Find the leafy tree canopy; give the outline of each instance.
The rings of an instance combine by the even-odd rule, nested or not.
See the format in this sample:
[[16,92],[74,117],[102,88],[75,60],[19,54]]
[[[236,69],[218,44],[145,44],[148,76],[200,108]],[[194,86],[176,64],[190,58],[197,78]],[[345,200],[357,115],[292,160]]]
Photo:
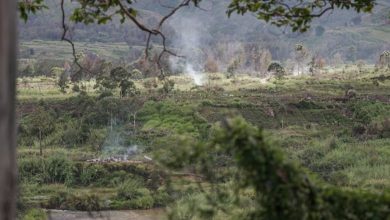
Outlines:
[[[293,31],[299,31],[303,32],[308,30],[313,19],[320,17],[326,13],[335,9],[347,10],[352,9],[358,12],[371,12],[378,0],[350,0],[346,1],[340,0],[247,0],[232,0],[227,9],[227,13],[229,16],[234,13],[241,14],[251,13],[255,14],[257,18],[278,26],[290,26]],[[111,20],[113,16],[118,15],[121,17],[123,23],[127,17],[142,30],[149,32],[159,31],[158,27],[154,30],[146,27],[137,20],[137,9],[133,7],[135,0],[104,0],[76,0],[79,4],[73,11],[71,19],[76,22],[82,22],[87,24],[92,23],[105,23]],[[46,7],[43,0],[19,0],[19,11],[22,19],[27,20],[29,13],[34,13]],[[174,14],[180,7],[192,4],[197,8],[202,0],[184,0],[176,7],[172,7],[172,11],[165,17],[167,18]],[[160,1],[156,1],[156,4],[161,4]]]
[[336,9],[353,9],[359,12],[371,12],[376,3],[376,0],[350,0],[346,1],[340,0],[271,0],[267,1],[255,0],[233,0],[228,8],[228,13],[229,15],[235,12],[239,14],[244,14],[250,12],[255,14],[257,18],[278,26],[290,26],[293,31],[298,31],[305,32],[310,28],[310,24],[314,18],[320,17],[329,11]]

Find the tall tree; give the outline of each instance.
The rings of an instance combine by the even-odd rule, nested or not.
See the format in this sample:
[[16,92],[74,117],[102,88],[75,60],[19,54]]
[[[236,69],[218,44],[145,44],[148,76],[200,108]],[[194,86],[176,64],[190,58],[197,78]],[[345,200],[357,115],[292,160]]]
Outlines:
[[32,136],[36,137],[37,138],[39,142],[40,156],[44,155],[43,154],[43,145],[42,141],[55,130],[55,119],[52,112],[49,110],[44,108],[44,106],[38,106],[40,107],[36,108],[32,114],[25,118],[25,121],[22,120],[21,124],[25,127],[24,129]]
[[1,0],[0,3],[0,219],[5,220],[15,219],[16,195],[16,158],[15,117],[15,94],[16,52],[16,1],[12,0]]

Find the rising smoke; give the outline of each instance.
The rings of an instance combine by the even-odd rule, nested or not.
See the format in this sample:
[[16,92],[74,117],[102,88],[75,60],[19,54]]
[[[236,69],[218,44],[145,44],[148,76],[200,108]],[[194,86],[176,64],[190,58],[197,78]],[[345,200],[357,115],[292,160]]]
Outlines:
[[172,44],[176,47],[179,55],[184,56],[184,58],[182,58],[171,56],[169,61],[170,61],[171,68],[175,71],[184,73],[191,77],[196,85],[200,86],[204,84],[206,76],[204,74],[203,65],[205,58],[202,49],[206,43],[206,41],[203,37],[208,30],[206,23],[200,22],[197,18],[198,14],[189,14],[184,12],[173,18],[170,22],[171,26],[174,28],[176,35],[173,40]]
[[139,153],[139,146],[133,144],[133,145],[126,143],[126,142],[123,138],[124,134],[122,132],[115,128],[111,128],[108,135],[105,140],[101,148],[102,154],[103,159],[112,158],[116,158],[122,160],[127,160],[136,155]]

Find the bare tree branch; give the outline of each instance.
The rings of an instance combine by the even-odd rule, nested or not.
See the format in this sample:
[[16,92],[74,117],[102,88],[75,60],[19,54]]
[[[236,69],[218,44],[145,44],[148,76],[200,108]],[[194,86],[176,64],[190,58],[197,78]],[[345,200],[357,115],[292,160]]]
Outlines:
[[139,21],[136,17],[129,12],[129,11],[120,0],[118,2],[118,3],[123,13],[141,30],[148,33],[148,36],[146,44],[145,53],[145,59],[147,59],[149,55],[150,42],[152,35],[156,36],[160,36],[162,40],[162,44],[163,48],[158,57],[157,64],[162,74],[163,74],[163,70],[161,64],[161,60],[163,56],[165,53],[170,55],[184,58],[184,56],[181,56],[174,52],[168,49],[166,43],[166,37],[162,31],[161,30],[164,23],[181,8],[187,6],[188,6],[191,1],[192,0],[183,0],[180,4],[175,7],[170,8],[172,9],[168,14],[161,18],[160,22],[158,23],[157,28],[149,28],[144,24]]
[[160,30],[165,21],[174,14],[177,13],[175,12],[181,8],[181,7],[188,6],[191,0],[185,0],[180,4],[178,5],[174,8],[173,8],[171,12],[170,12],[160,20],[159,24],[157,29]]
[[61,4],[62,22],[62,30],[63,30],[61,38],[62,41],[66,41],[67,42],[71,45],[72,49],[72,54],[74,59],[74,63],[81,69],[82,69],[82,67],[78,61],[78,59],[76,55],[76,52],[74,43],[68,38],[66,36],[69,30],[67,24],[66,26],[65,15],[64,4],[64,0],[61,0]]

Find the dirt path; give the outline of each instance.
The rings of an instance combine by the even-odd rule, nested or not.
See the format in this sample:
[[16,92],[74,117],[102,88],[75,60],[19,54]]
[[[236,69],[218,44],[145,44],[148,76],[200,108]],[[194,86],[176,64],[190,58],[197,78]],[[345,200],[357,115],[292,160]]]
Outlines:
[[164,213],[164,209],[152,209],[150,210],[140,210],[118,211],[109,211],[95,212],[91,213],[79,211],[57,210],[48,210],[48,215],[50,220],[159,220],[163,219]]

